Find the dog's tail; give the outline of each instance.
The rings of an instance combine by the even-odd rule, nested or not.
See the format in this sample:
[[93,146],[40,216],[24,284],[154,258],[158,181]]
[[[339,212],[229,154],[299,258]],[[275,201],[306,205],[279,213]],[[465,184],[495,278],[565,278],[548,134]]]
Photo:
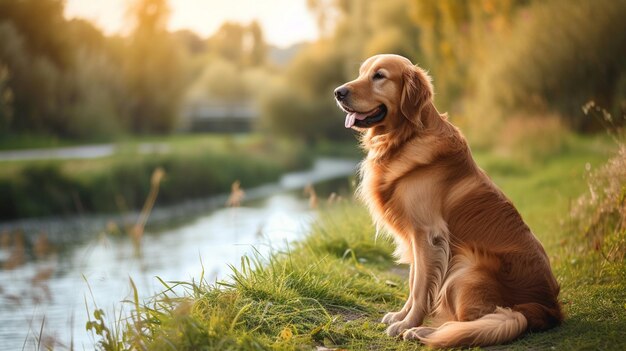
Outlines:
[[527,330],[528,322],[526,318],[522,313],[510,309],[497,307],[494,312],[483,316],[477,320],[458,322],[460,321],[447,322],[437,328],[417,328],[414,333],[417,338],[423,343],[429,346],[438,347],[475,346],[486,346],[509,342],[515,339]]
[[551,308],[538,303],[526,303],[513,306],[513,309],[497,307],[494,312],[472,321],[459,322],[455,321],[445,323],[437,328],[416,328],[413,334],[423,343],[430,346],[439,347],[472,346],[487,346],[509,342],[517,338],[527,330],[538,331],[546,330],[556,326],[561,323],[563,316],[558,303]]

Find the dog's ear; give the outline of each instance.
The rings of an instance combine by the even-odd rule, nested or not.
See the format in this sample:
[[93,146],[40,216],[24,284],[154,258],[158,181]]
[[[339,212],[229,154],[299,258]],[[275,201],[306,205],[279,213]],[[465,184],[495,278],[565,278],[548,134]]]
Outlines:
[[433,94],[433,90],[430,78],[427,73],[417,66],[407,66],[403,73],[403,86],[400,104],[400,111],[402,115],[417,126],[421,128],[423,124],[420,117],[422,109],[431,101]]

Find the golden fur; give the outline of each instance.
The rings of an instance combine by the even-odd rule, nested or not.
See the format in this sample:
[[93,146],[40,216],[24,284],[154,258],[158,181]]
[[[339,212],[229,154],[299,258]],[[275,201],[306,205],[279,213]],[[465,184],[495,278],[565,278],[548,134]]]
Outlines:
[[[432,100],[433,91],[428,75],[404,57],[393,55],[377,55],[366,60],[360,68],[359,77],[336,90],[338,104],[349,114],[358,111],[377,111],[377,106],[385,106],[387,112],[383,120],[367,127],[353,127],[361,132],[361,145],[368,152],[360,168],[361,179],[358,195],[368,207],[377,225],[385,228],[396,240],[398,261],[410,265],[409,297],[400,311],[386,314],[382,321],[390,325],[386,332],[392,336],[401,335],[406,339],[416,339],[428,345],[440,347],[463,346],[484,346],[512,341],[528,330],[539,331],[559,325],[563,318],[558,300],[559,287],[552,273],[546,253],[511,202],[476,164],[464,137],[434,106]],[[422,326],[426,317],[432,317],[436,325],[428,327]]]

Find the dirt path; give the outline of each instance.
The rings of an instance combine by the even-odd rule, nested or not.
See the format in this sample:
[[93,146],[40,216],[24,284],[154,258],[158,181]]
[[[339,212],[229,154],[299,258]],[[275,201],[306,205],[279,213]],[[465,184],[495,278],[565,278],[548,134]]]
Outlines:
[[0,151],[0,161],[14,161],[31,160],[54,159],[89,159],[105,157],[113,154],[115,150],[115,144],[101,144],[99,145],[92,145],[69,147],[32,149],[22,150],[18,150]]

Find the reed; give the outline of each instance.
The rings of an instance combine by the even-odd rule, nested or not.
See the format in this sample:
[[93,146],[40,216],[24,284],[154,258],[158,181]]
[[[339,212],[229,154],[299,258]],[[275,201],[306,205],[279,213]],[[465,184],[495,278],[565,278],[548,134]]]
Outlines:
[[129,231],[129,234],[132,239],[136,254],[139,255],[141,247],[141,242],[146,224],[149,216],[155,204],[158,194],[160,185],[165,176],[165,171],[159,167],[153,171],[150,182],[150,190],[138,218],[136,222]]

